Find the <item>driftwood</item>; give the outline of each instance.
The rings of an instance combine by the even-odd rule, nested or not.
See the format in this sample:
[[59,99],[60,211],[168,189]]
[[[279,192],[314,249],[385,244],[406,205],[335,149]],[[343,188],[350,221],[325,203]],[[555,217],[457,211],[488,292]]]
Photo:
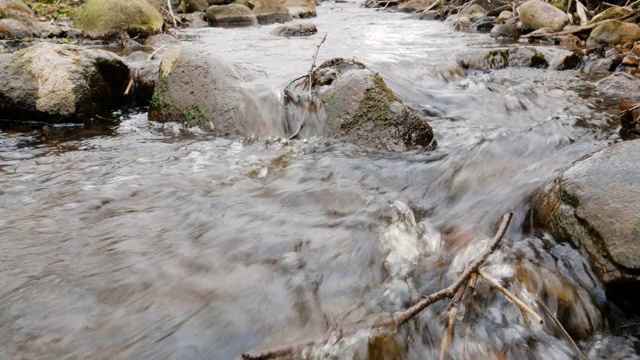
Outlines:
[[242,354],[242,359],[247,360],[262,360],[271,359],[292,354],[298,352],[304,348],[318,344],[327,344],[330,340],[335,338],[339,339],[343,337],[355,334],[361,331],[369,331],[384,328],[396,328],[406,323],[423,310],[430,305],[443,299],[453,297],[462,287],[466,285],[474,274],[476,274],[491,253],[496,250],[505,234],[513,216],[512,212],[504,215],[501,223],[499,229],[487,248],[482,251],[479,257],[470,264],[467,267],[455,281],[448,287],[424,297],[414,305],[403,311],[396,312],[387,318],[362,325],[350,327],[329,332],[322,336],[305,340],[292,344],[261,352]]

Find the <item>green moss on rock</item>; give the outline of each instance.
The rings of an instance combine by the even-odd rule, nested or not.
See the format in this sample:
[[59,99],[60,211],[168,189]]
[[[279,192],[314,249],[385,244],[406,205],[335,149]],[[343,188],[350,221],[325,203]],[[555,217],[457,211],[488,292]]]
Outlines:
[[146,0],[90,0],[78,9],[74,21],[75,26],[82,30],[86,36],[94,38],[109,38],[118,35],[121,31],[125,30],[134,36],[138,35],[145,37],[160,33],[164,21],[162,15],[152,6]]

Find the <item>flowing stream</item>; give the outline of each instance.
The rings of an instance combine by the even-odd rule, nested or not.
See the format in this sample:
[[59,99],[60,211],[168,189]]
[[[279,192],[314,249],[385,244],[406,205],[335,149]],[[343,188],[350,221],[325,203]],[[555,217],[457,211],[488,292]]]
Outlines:
[[[300,38],[278,38],[269,33],[277,25],[237,29],[212,28],[183,30],[178,36],[204,56],[214,52],[241,68],[277,130],[281,110],[276,101],[289,81],[308,72],[317,44],[328,33],[317,62],[335,57],[356,58],[378,72],[402,100],[420,110],[434,128],[439,146],[434,152],[383,153],[317,136],[300,140],[219,138],[171,124],[149,123],[143,111],[116,113],[116,121],[102,121],[84,128],[57,128],[53,136],[28,128],[3,127],[0,133],[0,316],[0,359],[237,359],[242,352],[282,345],[347,325],[359,324],[405,308],[423,295],[445,288],[488,242],[505,212],[514,211],[515,218],[499,250],[488,259],[486,270],[542,315],[536,301],[538,296],[561,321],[589,359],[637,359],[640,346],[634,321],[614,306],[584,258],[576,250],[532,229],[529,210],[538,190],[562,167],[619,139],[614,120],[618,100],[599,92],[574,71],[562,72],[530,68],[464,73],[455,64],[459,53],[498,46],[486,34],[455,32],[447,24],[361,8],[358,3],[325,3],[318,7],[318,35]],[[547,316],[544,325],[532,323],[515,305],[480,280],[474,293],[461,306],[447,355],[452,359],[579,359],[576,351]],[[300,356],[318,359],[438,359],[446,324],[447,300],[433,305],[395,333],[361,334],[306,351]]]

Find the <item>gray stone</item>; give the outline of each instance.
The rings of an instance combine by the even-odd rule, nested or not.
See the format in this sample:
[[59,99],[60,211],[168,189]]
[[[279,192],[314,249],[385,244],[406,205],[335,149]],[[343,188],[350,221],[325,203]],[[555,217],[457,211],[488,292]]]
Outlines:
[[546,68],[548,64],[544,54],[534,48],[528,47],[519,47],[507,49],[498,49],[487,51],[479,51],[458,55],[458,63],[462,68],[474,70],[492,70],[501,69],[509,67],[525,67]]
[[43,42],[15,53],[0,64],[0,72],[5,80],[0,82],[0,112],[6,118],[21,120],[36,120],[52,122],[61,122],[86,121],[99,112],[109,109],[122,103],[123,99],[123,92],[129,77],[130,68],[116,55],[108,51],[83,49],[77,46],[46,43]]
[[293,19],[302,19],[316,17],[316,10],[315,3],[310,0],[285,0],[284,5],[289,11]]
[[437,20],[440,18],[440,14],[435,10],[426,10],[422,12],[419,17],[420,20]]
[[622,281],[639,281],[640,259],[640,170],[636,160],[640,157],[640,141],[636,140],[615,144],[580,160],[564,170],[558,178],[544,189],[535,205],[537,217],[547,230],[559,240],[569,241],[583,252],[605,284],[610,285]]
[[185,12],[189,13],[196,12],[204,12],[209,6],[209,4],[207,0],[183,0],[184,2],[184,7]]
[[292,16],[282,0],[252,0],[254,7],[252,10],[256,16],[259,24],[283,23],[292,20]]
[[518,12],[524,29],[535,30],[545,27],[549,27],[555,31],[561,31],[569,22],[568,16],[561,10],[548,3],[538,0],[529,0],[518,7]]
[[256,15],[247,6],[239,4],[230,4],[228,5],[213,5],[208,8],[206,12],[206,15],[210,23],[215,26],[252,26],[257,24],[258,22]]
[[506,11],[501,11],[496,20],[499,21],[503,22],[513,18],[513,13],[512,11],[504,10]]
[[176,45],[180,44],[180,41],[172,35],[166,34],[159,34],[150,37],[145,40],[144,45],[153,47],[158,48],[162,46]]
[[149,119],[161,122],[178,122],[190,127],[195,126],[220,134],[264,135],[265,131],[261,113],[244,88],[241,76],[232,65],[213,55],[205,56],[180,46],[171,46],[165,53],[161,60],[159,77],[149,106]]
[[275,35],[287,37],[292,36],[307,36],[312,35],[317,33],[317,26],[311,23],[299,21],[295,21],[284,25],[279,26],[271,32]]
[[519,39],[521,35],[521,31],[517,28],[515,24],[501,24],[494,27],[491,31],[490,36],[493,38],[512,41],[515,41]]

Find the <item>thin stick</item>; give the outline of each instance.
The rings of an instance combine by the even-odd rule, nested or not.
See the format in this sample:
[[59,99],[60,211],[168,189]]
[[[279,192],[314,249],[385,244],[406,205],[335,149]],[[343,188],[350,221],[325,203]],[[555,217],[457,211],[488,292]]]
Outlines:
[[[325,34],[322,40],[317,46],[310,69],[308,73],[308,84],[309,98],[307,99],[309,102],[308,106],[310,106],[310,102],[313,101],[313,73],[316,66],[317,57],[319,52],[320,48],[327,38],[328,34]],[[300,124],[297,129],[288,139],[290,140],[294,139],[298,137],[304,126],[304,116],[301,120]]]
[[640,109],[640,104],[639,104],[623,111],[616,119],[617,120],[618,120],[630,113],[638,109]]
[[533,321],[543,324],[543,319],[534,311],[511,293],[505,288],[495,279],[489,275],[484,271],[482,269],[478,269],[478,273],[484,278],[497,290],[519,307],[531,317]]
[[177,23],[176,18],[173,12],[171,4],[171,0],[167,0],[167,4],[168,10],[172,18],[174,26],[174,28],[177,28]]
[[134,83],[135,76],[132,76],[125,90],[124,94],[125,96],[128,95]]
[[151,53],[147,59],[147,61],[148,61],[152,60],[155,55],[167,45],[162,45],[162,46]]
[[578,355],[580,357],[584,360],[588,359],[586,355],[582,351],[571,337],[563,326],[557,318],[544,303],[537,297],[537,302],[546,314],[548,316],[552,319],[553,323],[557,326],[566,338],[567,338]]
[[468,282],[458,290],[451,303],[448,315],[448,324],[447,331],[443,339],[441,344],[440,355],[440,360],[444,360],[446,350],[448,346],[453,338],[455,327],[455,322],[459,306],[459,303],[465,294],[465,290],[469,287],[469,282]]
[[501,224],[495,236],[491,241],[489,245],[481,254],[478,259],[471,263],[465,270],[449,287],[424,297],[418,302],[406,310],[393,313],[388,318],[365,324],[361,326],[356,326],[327,333],[322,336],[301,341],[297,343],[276,348],[259,353],[245,353],[241,355],[244,360],[263,360],[276,358],[294,353],[314,344],[325,344],[334,337],[340,338],[354,334],[358,332],[387,327],[398,327],[404,324],[430,305],[445,298],[452,297],[469,279],[473,273],[477,272],[479,268],[486,260],[489,255],[497,248],[505,234],[513,215],[512,213],[508,213],[503,216]]
[[309,95],[312,96],[313,80],[313,72],[316,66],[317,57],[319,52],[320,48],[325,41],[327,37],[328,33],[327,35],[326,33],[322,40],[317,46],[310,69],[308,73],[309,81]]

